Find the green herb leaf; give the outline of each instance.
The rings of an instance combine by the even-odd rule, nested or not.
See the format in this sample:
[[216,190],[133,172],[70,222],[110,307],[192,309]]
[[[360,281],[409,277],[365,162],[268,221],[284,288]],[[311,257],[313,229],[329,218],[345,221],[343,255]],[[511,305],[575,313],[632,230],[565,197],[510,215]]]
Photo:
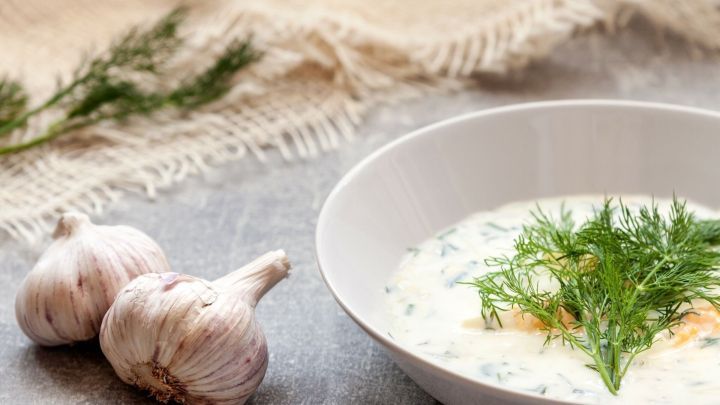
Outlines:
[[227,83],[238,70],[260,58],[260,54],[253,49],[248,38],[247,40],[235,40],[228,45],[224,52],[210,68],[195,77],[185,80],[182,85],[168,96],[168,101],[175,106],[189,108],[210,102],[224,95],[229,89]]
[[6,78],[0,78],[0,129],[16,118],[19,114],[23,112],[26,106],[27,101],[27,97],[19,83],[10,80]]

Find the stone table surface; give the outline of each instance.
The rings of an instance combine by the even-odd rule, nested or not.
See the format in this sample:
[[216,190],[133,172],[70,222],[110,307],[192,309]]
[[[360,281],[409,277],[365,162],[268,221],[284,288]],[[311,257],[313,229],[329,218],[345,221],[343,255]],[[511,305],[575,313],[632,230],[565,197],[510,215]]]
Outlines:
[[[673,40],[659,42],[650,29],[640,27],[608,37],[596,35],[575,39],[520,74],[505,78],[478,77],[476,86],[456,93],[429,96],[424,99],[376,109],[359,129],[356,140],[313,160],[286,162],[271,153],[273,161],[264,165],[250,158],[215,169],[164,192],[154,201],[132,194],[112,205],[98,223],[135,225],[155,238],[164,248],[175,271],[213,279],[271,249],[285,248],[295,268],[292,277],[280,283],[260,302],[257,315],[267,335],[271,360],[265,380],[250,402],[254,404],[317,404],[358,403],[429,404],[435,401],[411,381],[391,360],[338,306],[320,278],[314,256],[314,228],[323,199],[346,171],[378,147],[405,133],[438,120],[489,107],[538,100],[576,98],[610,98],[658,101],[720,109],[720,72],[716,60],[695,57],[691,49]],[[42,349],[29,341],[17,327],[14,314],[14,292],[43,249],[39,246],[27,246],[0,236],[0,404],[151,403],[145,395],[123,384],[114,374],[96,344],[84,344],[69,348]]]

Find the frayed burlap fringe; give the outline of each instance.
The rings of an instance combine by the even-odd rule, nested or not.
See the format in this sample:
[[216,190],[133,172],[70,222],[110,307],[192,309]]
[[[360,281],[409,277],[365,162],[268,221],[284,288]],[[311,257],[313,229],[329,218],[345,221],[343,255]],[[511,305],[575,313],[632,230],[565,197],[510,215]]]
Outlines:
[[[191,3],[191,18],[183,29],[189,48],[172,63],[175,71],[199,70],[233,38],[253,35],[254,43],[265,53],[261,61],[238,75],[235,88],[221,101],[185,116],[170,113],[121,125],[105,124],[82,130],[42,147],[0,159],[0,228],[15,238],[32,243],[45,237],[59,212],[75,210],[98,214],[126,191],[142,191],[149,195],[215,165],[252,155],[262,160],[266,148],[275,148],[287,159],[312,157],[348,141],[367,110],[379,104],[419,96],[433,90],[448,90],[465,85],[467,76],[485,72],[501,73],[526,66],[575,34],[600,25],[615,28],[636,13],[680,35],[699,48],[720,49],[720,14],[712,3],[704,1],[640,0],[499,0],[376,2],[353,0],[313,1],[272,0],[249,2],[217,1]],[[175,1],[6,0],[0,14],[0,42],[4,48],[0,71],[22,79],[36,101],[52,92],[56,76],[67,77],[87,49],[100,48],[130,25],[154,20],[175,6]],[[31,137],[53,116],[51,111],[8,140],[17,141]]]

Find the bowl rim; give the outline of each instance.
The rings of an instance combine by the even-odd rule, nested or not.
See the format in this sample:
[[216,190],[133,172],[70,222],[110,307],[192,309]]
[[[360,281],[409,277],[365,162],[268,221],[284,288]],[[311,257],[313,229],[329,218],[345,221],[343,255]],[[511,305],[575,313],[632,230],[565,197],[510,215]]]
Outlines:
[[480,387],[504,398],[513,396],[517,399],[549,404],[577,404],[575,402],[551,398],[528,392],[521,391],[486,382],[480,381],[433,363],[404,347],[367,322],[345,303],[329,278],[322,262],[320,242],[322,231],[331,220],[327,208],[353,179],[368,166],[393,149],[413,139],[424,137],[438,129],[461,122],[497,114],[527,110],[537,110],[549,108],[584,107],[619,107],[683,113],[720,119],[720,112],[698,107],[680,105],[668,103],[645,101],[602,99],[566,99],[560,100],[538,101],[505,105],[465,113],[421,127],[383,145],[362,159],[344,174],[327,196],[321,207],[315,230],[315,256],[319,272],[326,286],[330,291],[333,297],[346,314],[371,337],[387,349],[410,360],[418,367],[428,369],[434,374],[439,374],[449,380],[454,380],[462,384]]

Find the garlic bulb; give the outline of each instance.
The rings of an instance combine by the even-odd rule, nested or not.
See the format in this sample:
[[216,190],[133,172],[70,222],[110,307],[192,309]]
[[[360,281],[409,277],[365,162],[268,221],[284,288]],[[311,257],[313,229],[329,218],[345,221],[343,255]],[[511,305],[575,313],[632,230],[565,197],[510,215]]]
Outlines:
[[191,403],[242,404],[256,390],[263,378],[267,367],[268,355],[265,337],[255,319],[254,308],[259,299],[279,281],[288,275],[290,266],[284,251],[275,251],[264,255],[244,267],[213,282],[209,282],[195,277],[173,273],[143,275],[130,282],[119,294],[103,320],[100,335],[101,348],[117,374],[125,382],[148,391],[158,400]]
[[65,213],[61,218],[53,235],[55,239],[28,274],[17,292],[15,306],[17,322],[25,334],[40,345],[53,346],[88,340],[98,335],[104,314],[112,303],[117,292],[136,276],[151,272],[169,272],[169,265],[160,247],[149,237],[136,229],[125,226],[99,226],[92,224],[86,215],[79,213]]

